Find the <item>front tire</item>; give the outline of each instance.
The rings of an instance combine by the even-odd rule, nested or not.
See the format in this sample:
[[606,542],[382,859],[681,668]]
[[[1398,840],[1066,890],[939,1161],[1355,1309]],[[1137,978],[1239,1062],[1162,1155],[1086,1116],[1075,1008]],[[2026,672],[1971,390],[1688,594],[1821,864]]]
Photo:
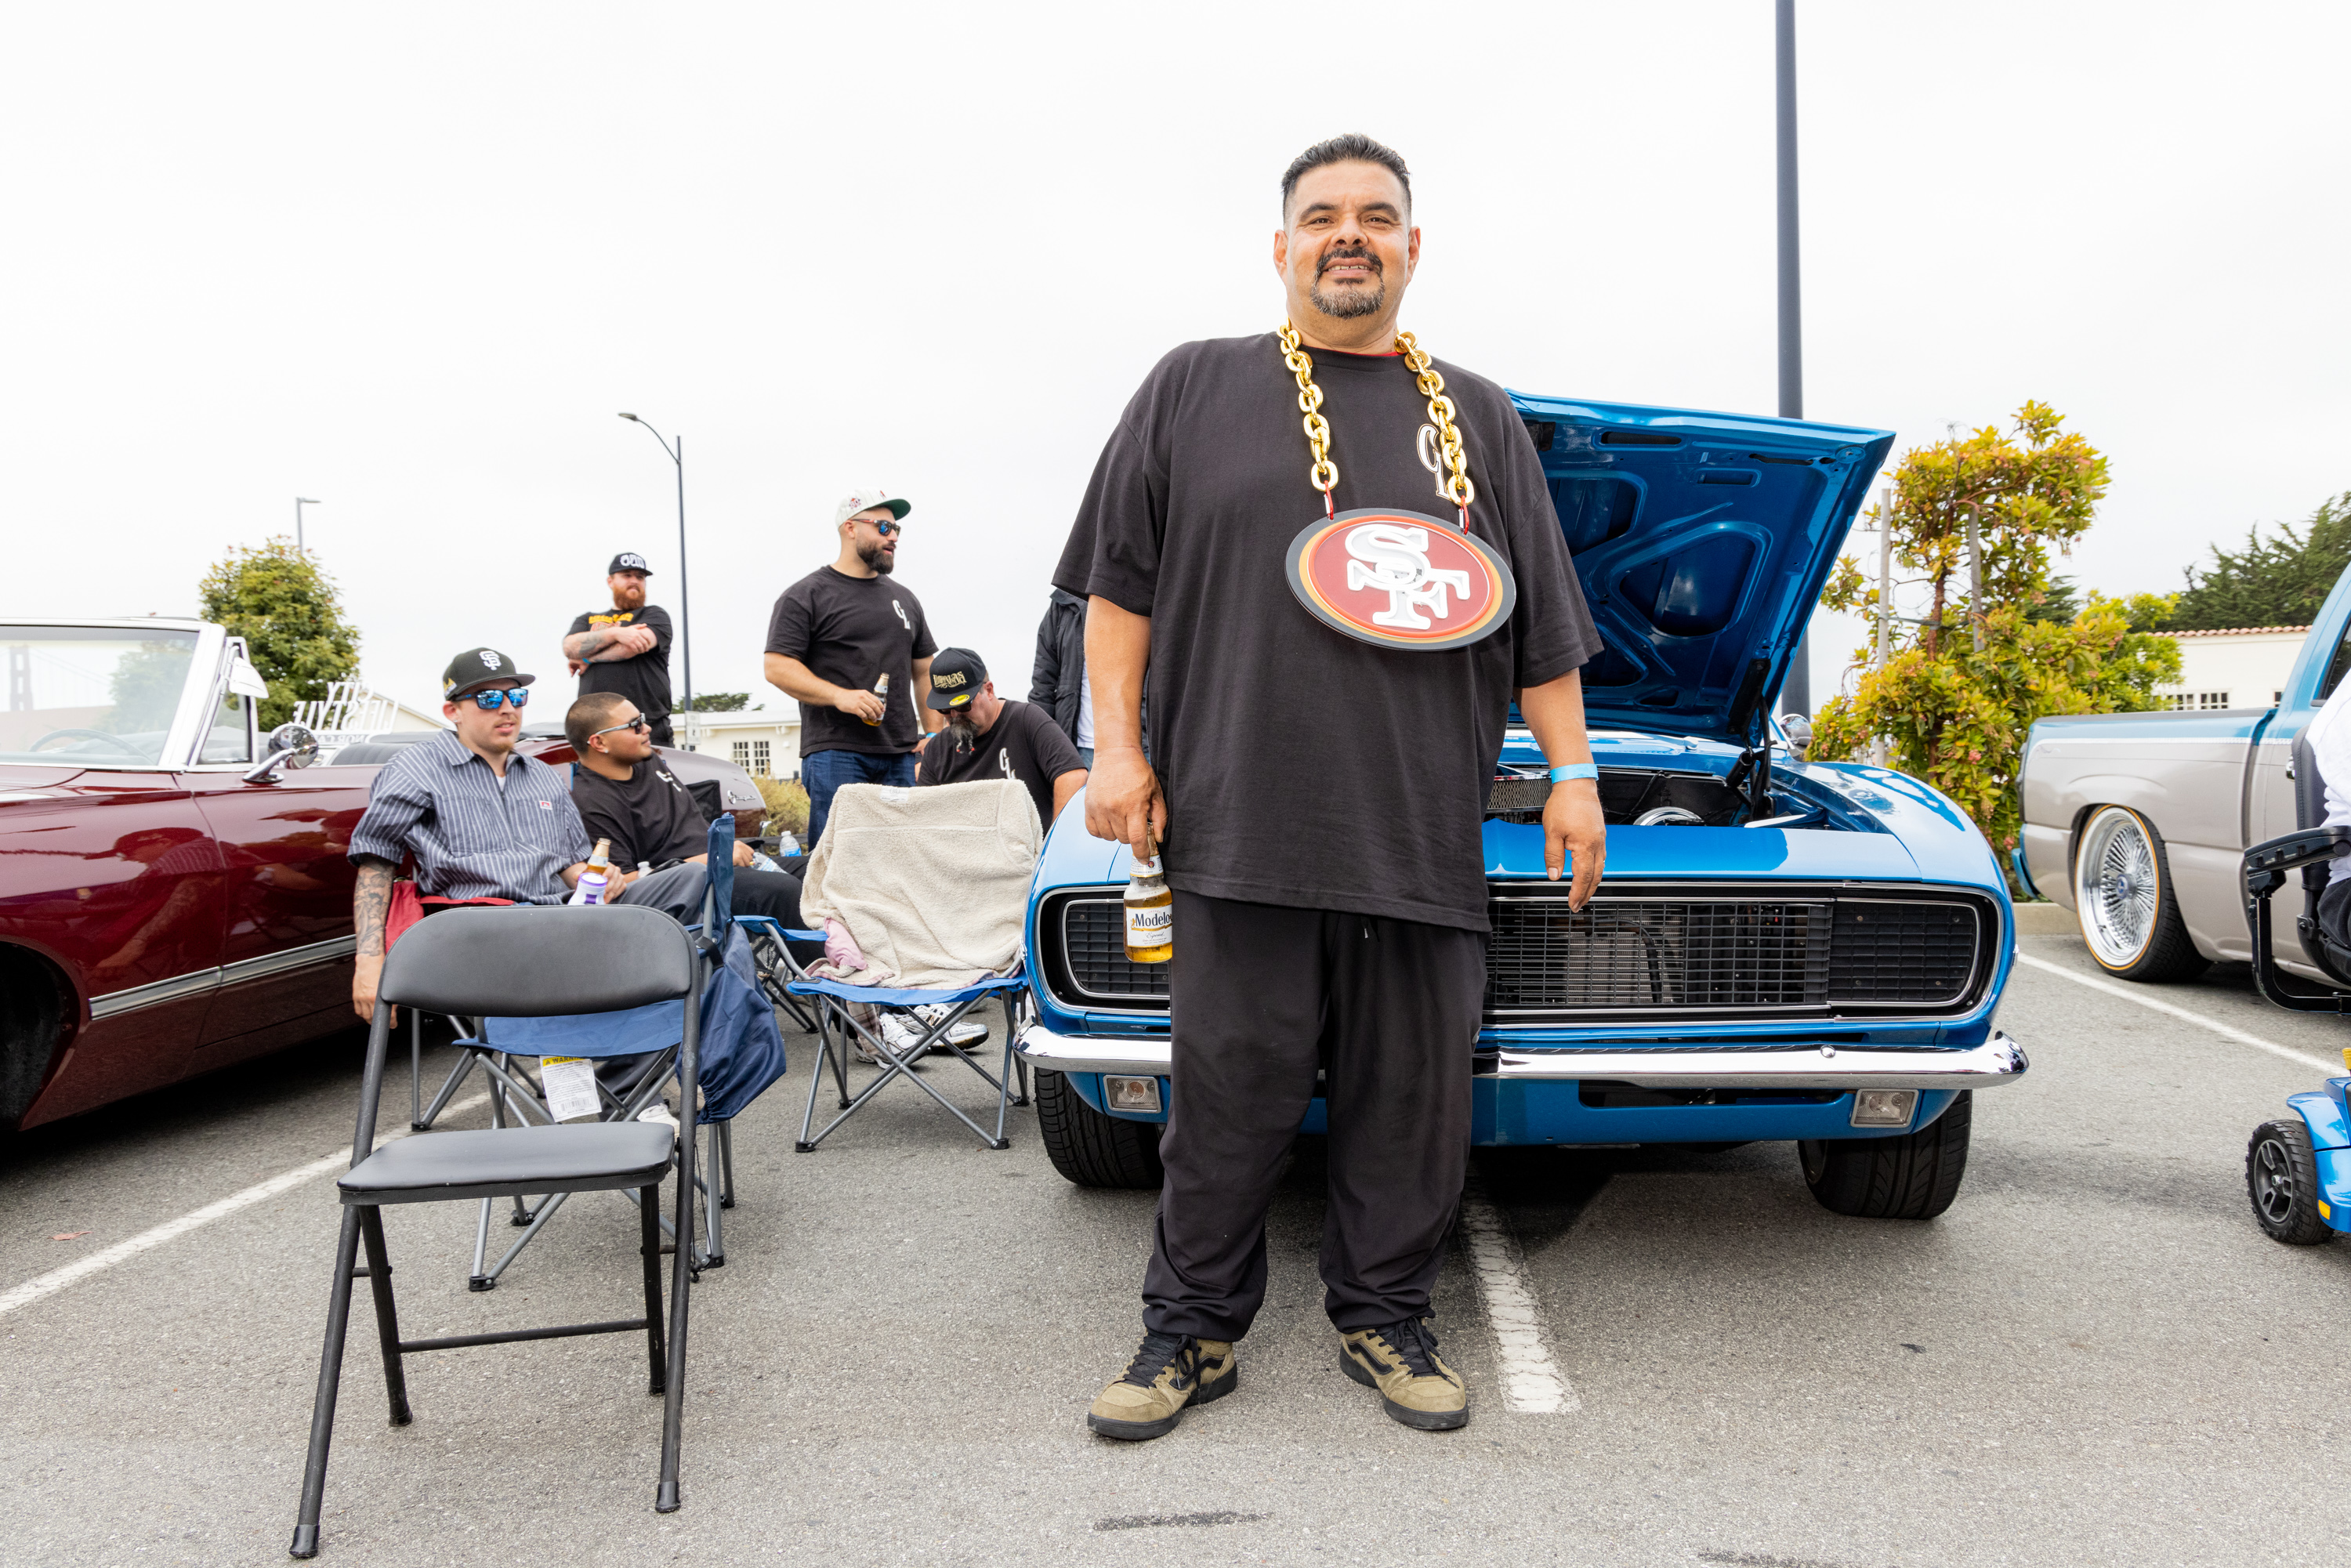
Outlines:
[[2318,1212],[2315,1160],[2306,1124],[2298,1118],[2269,1122],[2256,1130],[2249,1144],[2246,1164],[2248,1193],[2257,1224],[2274,1240],[2290,1245],[2305,1246],[2329,1241],[2336,1235]]
[[2099,806],[2084,824],[2074,856],[2074,892],[2080,927],[2090,954],[2101,967],[2121,978],[2149,983],[2191,978],[2210,965],[2197,950],[2180,914],[2161,836],[2147,818],[2123,806]]
[[1164,1174],[1158,1153],[1162,1124],[1113,1118],[1088,1104],[1061,1072],[1040,1070],[1035,1074],[1035,1092],[1040,1136],[1053,1167],[1070,1182],[1082,1187],[1155,1190],[1163,1185]]
[[1893,1137],[1802,1141],[1798,1145],[1805,1178],[1816,1200],[1834,1212],[1846,1216],[1921,1220],[1934,1218],[1950,1207],[1962,1182],[1968,1155],[1971,1118],[1971,1092],[1962,1091],[1938,1119],[1917,1132]]

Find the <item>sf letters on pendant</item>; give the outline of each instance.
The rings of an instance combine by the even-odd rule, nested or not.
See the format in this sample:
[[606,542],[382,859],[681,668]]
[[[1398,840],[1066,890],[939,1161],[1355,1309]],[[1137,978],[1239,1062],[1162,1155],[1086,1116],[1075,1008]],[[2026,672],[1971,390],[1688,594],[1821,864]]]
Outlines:
[[1430,628],[1432,622],[1419,612],[1426,607],[1439,620],[1448,618],[1447,591],[1466,601],[1470,593],[1470,579],[1467,571],[1434,570],[1427,555],[1427,530],[1388,523],[1369,523],[1353,529],[1346,535],[1346,585],[1351,591],[1366,589],[1389,595],[1389,607],[1370,617],[1378,625],[1419,630]]

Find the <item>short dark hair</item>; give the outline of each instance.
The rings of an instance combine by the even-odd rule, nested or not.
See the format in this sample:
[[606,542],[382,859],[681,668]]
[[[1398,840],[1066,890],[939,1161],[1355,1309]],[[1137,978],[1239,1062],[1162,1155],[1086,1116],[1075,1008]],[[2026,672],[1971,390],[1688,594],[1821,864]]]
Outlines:
[[1323,141],[1307,149],[1292,161],[1282,176],[1280,188],[1282,207],[1285,222],[1296,185],[1305,173],[1318,168],[1343,162],[1366,162],[1384,167],[1395,176],[1404,189],[1407,218],[1411,201],[1410,175],[1404,158],[1394,150],[1362,133],[1347,133]]
[[617,712],[630,700],[619,694],[609,692],[592,692],[580,696],[569,706],[565,718],[565,733],[575,751],[584,757],[591,735],[616,723]]

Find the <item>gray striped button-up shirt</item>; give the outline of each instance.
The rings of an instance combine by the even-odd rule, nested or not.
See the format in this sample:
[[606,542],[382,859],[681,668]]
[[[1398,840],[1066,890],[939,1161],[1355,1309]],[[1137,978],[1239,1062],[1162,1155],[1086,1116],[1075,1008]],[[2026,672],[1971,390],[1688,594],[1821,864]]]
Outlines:
[[489,765],[450,731],[412,747],[381,768],[371,788],[369,805],[350,840],[349,857],[374,856],[396,865],[413,853],[419,894],[460,899],[494,897],[540,904],[559,904],[569,895],[560,871],[586,860],[592,849],[561,771],[518,754],[509,756],[503,785]]

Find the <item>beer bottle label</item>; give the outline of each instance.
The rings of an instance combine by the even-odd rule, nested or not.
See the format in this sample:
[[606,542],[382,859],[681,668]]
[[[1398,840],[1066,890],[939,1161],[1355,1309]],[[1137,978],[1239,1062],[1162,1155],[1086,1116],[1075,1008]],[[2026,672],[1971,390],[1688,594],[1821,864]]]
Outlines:
[[1129,904],[1125,907],[1127,945],[1131,947],[1146,949],[1172,945],[1172,904],[1149,906]]

